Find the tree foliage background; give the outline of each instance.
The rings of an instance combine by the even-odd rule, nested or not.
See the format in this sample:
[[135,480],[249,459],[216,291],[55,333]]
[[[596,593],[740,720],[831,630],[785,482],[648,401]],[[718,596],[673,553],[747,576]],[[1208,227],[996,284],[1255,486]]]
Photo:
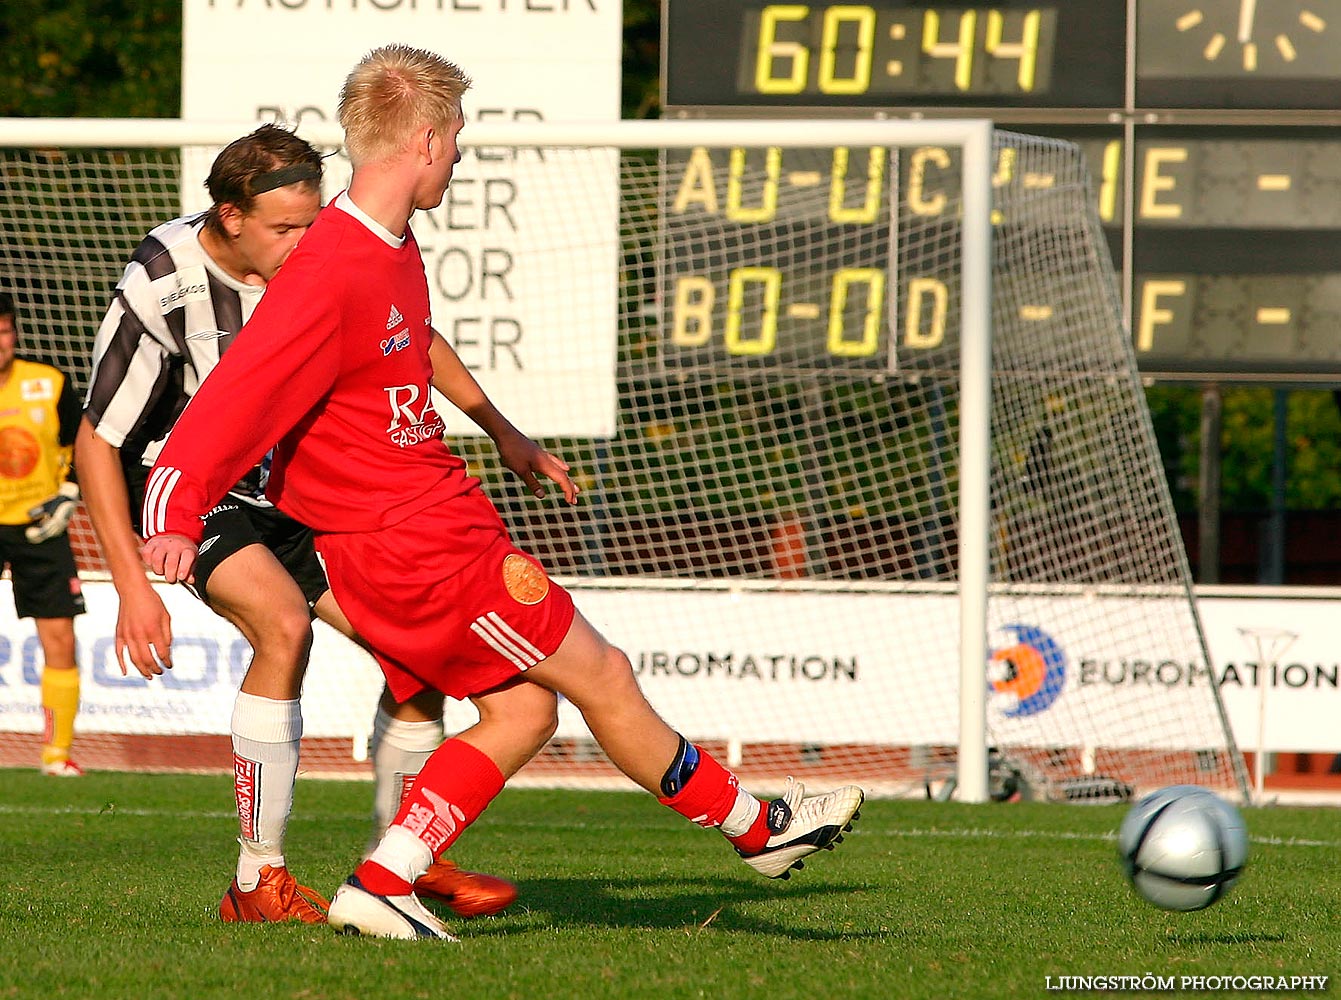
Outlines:
[[45,0],[3,0],[0,11],[0,114],[12,117],[172,117],[180,114],[181,0],[65,0],[58,4]]
[[[182,0],[2,0],[0,7],[0,117],[176,117],[181,111]],[[625,117],[655,117],[659,110],[659,52],[660,0],[624,0],[624,46],[623,112]]]
[[[0,117],[174,117],[180,113],[181,2],[172,0],[2,0],[0,10]],[[1341,508],[1341,418],[1330,391],[1292,391],[1289,402],[1287,506],[1296,509]],[[1227,510],[1258,511],[1268,506],[1270,495],[1272,391],[1260,388],[1226,389],[1224,401],[1223,505]],[[1149,393],[1157,433],[1178,507],[1185,512],[1196,509],[1200,426],[1200,393],[1197,387],[1159,386]],[[623,115],[629,119],[659,115],[660,0],[624,0]]]

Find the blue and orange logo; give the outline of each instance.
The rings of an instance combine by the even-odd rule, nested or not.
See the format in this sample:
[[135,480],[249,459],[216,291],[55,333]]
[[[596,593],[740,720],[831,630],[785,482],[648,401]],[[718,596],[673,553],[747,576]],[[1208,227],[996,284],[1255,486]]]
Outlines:
[[1050,635],[1037,627],[1018,623],[1004,626],[1001,630],[1015,638],[1015,644],[992,650],[989,660],[989,681],[992,692],[1015,697],[1015,706],[1003,710],[1004,716],[1015,717],[1034,715],[1048,709],[1063,691],[1066,675],[1066,657],[1064,651]]
[[409,329],[400,331],[390,337],[380,342],[379,346],[384,357],[388,356],[394,351],[400,351],[409,347],[411,343],[411,337]]

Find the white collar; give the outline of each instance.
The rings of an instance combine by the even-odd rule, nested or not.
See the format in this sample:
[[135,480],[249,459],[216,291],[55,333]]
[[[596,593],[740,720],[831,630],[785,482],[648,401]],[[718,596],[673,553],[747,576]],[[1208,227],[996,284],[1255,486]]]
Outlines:
[[340,193],[333,202],[334,206],[350,215],[361,223],[374,235],[393,248],[399,248],[404,245],[406,239],[404,235],[396,236],[356,205],[345,190]]

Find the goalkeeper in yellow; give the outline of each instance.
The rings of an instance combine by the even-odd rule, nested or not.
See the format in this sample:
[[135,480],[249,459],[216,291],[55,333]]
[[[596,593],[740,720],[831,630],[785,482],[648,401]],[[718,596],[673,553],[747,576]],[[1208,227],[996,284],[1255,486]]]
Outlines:
[[0,291],[0,565],[10,568],[16,612],[19,618],[33,617],[45,661],[40,685],[45,731],[40,768],[47,775],[69,777],[83,772],[69,757],[79,700],[79,676],[75,656],[74,616],[86,610],[66,529],[80,498],[71,463],[72,448],[81,413],[81,404],[66,375],[52,366],[17,358],[18,322],[13,297]]

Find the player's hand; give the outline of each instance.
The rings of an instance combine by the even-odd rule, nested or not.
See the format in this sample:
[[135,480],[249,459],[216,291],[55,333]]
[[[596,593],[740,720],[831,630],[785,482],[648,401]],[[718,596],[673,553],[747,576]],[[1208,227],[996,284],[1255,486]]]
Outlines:
[[194,582],[193,570],[199,549],[192,540],[181,534],[167,533],[151,537],[141,549],[142,560],[151,572],[161,575],[168,583],[184,582],[189,584]]
[[141,675],[147,678],[162,674],[165,669],[171,669],[171,630],[170,617],[162,600],[146,580],[143,588],[131,593],[119,594],[119,606],[115,637],[117,657],[123,676],[128,674],[127,659]]
[[567,462],[547,451],[519,432],[496,442],[500,457],[505,466],[521,478],[534,497],[543,498],[547,491],[540,478],[547,478],[560,487],[567,502],[571,505],[576,504],[580,489],[569,476],[570,467]]
[[25,538],[31,543],[39,543],[63,534],[76,510],[80,495],[79,486],[72,482],[65,482],[59,488],[57,494],[28,511],[28,516],[34,523],[25,529]]

